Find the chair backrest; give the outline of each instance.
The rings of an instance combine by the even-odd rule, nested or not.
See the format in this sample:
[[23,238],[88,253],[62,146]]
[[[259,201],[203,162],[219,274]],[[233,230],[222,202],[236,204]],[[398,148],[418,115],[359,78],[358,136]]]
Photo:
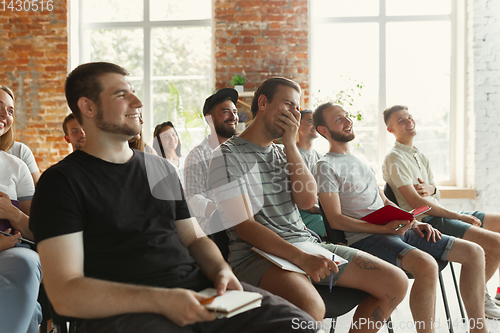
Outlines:
[[347,244],[347,240],[346,240],[344,232],[341,230],[331,228],[325,213],[321,205],[321,203],[319,203],[319,205],[322,217],[323,217],[323,221],[327,235],[328,241],[334,244]]
[[388,183],[386,183],[384,187],[384,194],[387,198],[388,199],[398,206],[400,205],[398,203],[396,197],[392,189]]

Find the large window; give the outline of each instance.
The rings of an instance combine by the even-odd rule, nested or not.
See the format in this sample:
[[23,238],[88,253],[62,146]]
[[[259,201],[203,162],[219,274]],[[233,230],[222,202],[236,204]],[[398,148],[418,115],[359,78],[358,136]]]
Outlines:
[[[415,139],[415,145],[430,159],[436,182],[448,185],[461,185],[463,170],[463,147],[457,138],[463,134],[459,119],[463,119],[464,90],[463,81],[463,59],[461,47],[464,36],[460,30],[463,1],[437,0],[311,0],[311,101],[313,108],[321,101],[340,96],[346,110],[352,113],[361,112],[361,121],[355,121],[356,140],[352,146],[354,153],[364,156],[380,177],[383,159],[394,143],[394,137],[387,132],[382,117],[382,110],[396,104],[407,105],[416,120],[418,134]],[[317,147],[325,152],[328,143],[318,140]]]
[[187,148],[200,142],[206,133],[201,111],[204,99],[211,94],[213,85],[212,28],[212,0],[71,0],[70,12],[71,46],[71,67],[90,61],[107,61],[119,64],[130,72],[130,79],[143,103],[143,116],[145,121],[143,135],[147,142],[151,140],[154,126],[168,120],[172,121],[180,134],[183,148]]

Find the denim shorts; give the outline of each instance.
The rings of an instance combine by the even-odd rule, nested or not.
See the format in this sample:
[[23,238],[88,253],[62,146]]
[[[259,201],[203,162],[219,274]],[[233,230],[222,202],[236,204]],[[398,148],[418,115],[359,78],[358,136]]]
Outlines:
[[425,237],[421,238],[414,230],[410,229],[402,237],[395,235],[391,235],[375,234],[358,241],[351,245],[353,247],[371,254],[388,262],[402,269],[401,262],[405,254],[414,249],[418,249],[423,251],[440,260],[446,261],[450,250],[454,242],[455,238],[444,234],[441,236],[441,240],[437,240],[434,244],[433,240],[427,241]]
[[[444,234],[453,236],[459,238],[463,238],[465,233],[472,225],[462,221],[458,220],[431,216],[427,216],[422,219],[422,222],[431,224],[432,226],[440,231]],[[482,222],[481,227],[483,227],[485,214],[484,212],[476,211],[472,212],[462,211],[458,214],[463,214],[472,215],[478,218]]]

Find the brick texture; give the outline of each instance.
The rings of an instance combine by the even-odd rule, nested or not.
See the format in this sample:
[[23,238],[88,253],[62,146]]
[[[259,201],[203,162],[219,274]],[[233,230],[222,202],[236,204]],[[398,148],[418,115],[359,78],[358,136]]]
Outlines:
[[68,45],[67,12],[68,6],[66,1],[56,0],[52,11],[19,11],[0,8],[0,34],[2,38],[0,46],[0,84],[8,86],[14,90],[16,98],[16,139],[28,145],[34,153],[39,167],[42,171],[59,160],[70,152],[68,145],[64,140],[61,124],[68,111],[64,95],[64,81],[68,71]]
[[237,73],[244,73],[246,79],[245,90],[254,90],[261,81],[268,77],[275,76],[283,76],[297,81],[303,89],[304,102],[307,106],[309,91],[309,78],[308,74],[309,58],[308,25],[308,6],[307,1],[290,0],[267,0],[263,1],[237,0],[215,0],[214,10],[215,40],[215,77],[216,89],[231,87],[231,78]]

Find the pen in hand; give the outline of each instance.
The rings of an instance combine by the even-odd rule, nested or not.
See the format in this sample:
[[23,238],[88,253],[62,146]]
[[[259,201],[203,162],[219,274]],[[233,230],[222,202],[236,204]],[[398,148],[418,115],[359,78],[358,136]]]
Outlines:
[[205,305],[210,303],[218,296],[216,295],[213,296],[200,302],[201,305]]
[[406,225],[404,224],[399,224],[399,226],[394,230],[397,231],[401,229]]
[[[30,244],[35,245],[35,243],[34,242],[21,237],[20,240]],[[12,236],[12,235],[6,232],[0,230],[0,233],[5,235],[8,236]]]
[[[331,294],[333,283],[333,275],[334,275],[333,271],[331,271],[330,276],[329,291]],[[339,263],[337,262],[335,262],[335,256],[333,253],[332,260],[333,261],[337,264]]]

